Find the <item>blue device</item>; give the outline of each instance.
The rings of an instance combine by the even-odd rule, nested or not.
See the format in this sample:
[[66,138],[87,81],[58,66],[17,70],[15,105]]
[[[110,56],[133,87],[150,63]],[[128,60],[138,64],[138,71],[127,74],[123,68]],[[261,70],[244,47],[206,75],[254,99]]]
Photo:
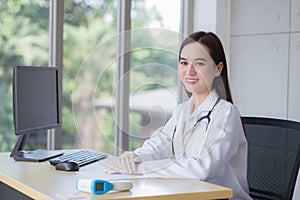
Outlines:
[[114,181],[110,181],[95,179],[79,179],[78,181],[77,179],[76,187],[78,191],[86,192],[94,194],[103,194],[108,192],[112,190],[119,191],[123,191],[130,190],[132,187],[132,183],[131,181],[123,180]]

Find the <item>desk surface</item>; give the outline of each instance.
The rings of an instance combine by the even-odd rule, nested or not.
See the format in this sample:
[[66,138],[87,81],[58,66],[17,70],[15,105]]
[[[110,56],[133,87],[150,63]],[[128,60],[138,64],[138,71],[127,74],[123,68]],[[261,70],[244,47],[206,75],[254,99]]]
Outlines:
[[158,200],[179,199],[218,199],[231,198],[233,194],[231,189],[208,183],[196,180],[174,179],[152,179],[138,178],[132,179],[133,187],[130,191],[113,193],[108,193],[101,195],[94,195],[76,191],[76,180],[80,178],[95,178],[99,179],[106,169],[108,165],[112,164],[115,160],[115,156],[110,156],[107,158],[89,165],[82,167],[78,172],[64,172],[55,170],[54,166],[51,166],[48,161],[42,162],[29,162],[15,161],[13,158],[9,157],[9,153],[0,153],[0,181],[7,185],[8,185],[34,199],[64,199],[60,196],[66,196],[66,194],[70,194],[87,199],[133,199],[137,200],[142,199],[154,199]]

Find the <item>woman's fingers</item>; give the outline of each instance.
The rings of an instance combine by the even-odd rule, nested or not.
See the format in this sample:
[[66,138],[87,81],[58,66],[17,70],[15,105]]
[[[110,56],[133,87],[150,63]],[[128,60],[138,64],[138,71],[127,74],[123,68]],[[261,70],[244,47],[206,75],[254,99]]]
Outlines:
[[128,173],[132,174],[136,172],[137,169],[136,164],[136,163],[141,162],[141,158],[137,156],[137,155],[132,152],[125,152],[117,158],[117,163],[121,169],[122,169]]

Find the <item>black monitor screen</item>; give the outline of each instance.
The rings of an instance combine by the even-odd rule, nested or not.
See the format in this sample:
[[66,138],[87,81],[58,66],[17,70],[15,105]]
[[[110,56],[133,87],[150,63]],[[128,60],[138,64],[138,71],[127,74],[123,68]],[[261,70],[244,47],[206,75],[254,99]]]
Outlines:
[[44,129],[48,129],[58,127],[60,123],[59,114],[59,88],[58,84],[59,68],[55,67],[39,67],[19,66],[15,66],[14,69],[13,83],[14,115],[14,119],[15,131],[18,135],[30,132]]

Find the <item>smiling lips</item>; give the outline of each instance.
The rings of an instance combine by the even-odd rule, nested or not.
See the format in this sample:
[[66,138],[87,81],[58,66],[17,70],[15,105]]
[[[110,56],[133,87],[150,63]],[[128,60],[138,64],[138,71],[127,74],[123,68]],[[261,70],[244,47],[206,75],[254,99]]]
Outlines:
[[189,78],[185,78],[185,81],[188,83],[192,84],[196,83],[199,79]]

